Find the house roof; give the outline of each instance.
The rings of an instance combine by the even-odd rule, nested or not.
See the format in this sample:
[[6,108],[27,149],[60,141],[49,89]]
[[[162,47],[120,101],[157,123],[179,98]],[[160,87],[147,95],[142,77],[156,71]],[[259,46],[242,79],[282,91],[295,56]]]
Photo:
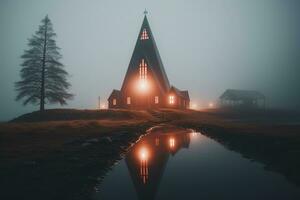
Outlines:
[[241,90],[231,89],[227,89],[220,97],[220,99],[241,100],[249,99],[252,100],[259,99],[263,99],[266,97],[263,94],[257,91],[251,90]]
[[189,94],[187,90],[182,91],[175,87],[176,86],[171,86],[170,91],[176,92],[175,93],[176,95],[188,100],[189,100]]
[[190,99],[189,96],[189,94],[187,90],[183,90],[185,91],[181,91],[181,93],[185,98],[186,99]]
[[121,98],[121,91],[119,90],[114,89],[111,93],[108,99],[110,99],[114,97],[115,98]]
[[[131,77],[131,74],[135,73],[138,69],[141,59],[145,59],[149,66],[149,69],[153,72],[155,79],[159,84],[158,84],[162,92],[165,93],[170,90],[170,84],[166,73],[155,41],[148,21],[146,15],[145,15],[139,34],[136,43],[128,68],[122,85],[121,91],[122,91],[126,88],[127,83]],[[140,38],[144,30],[146,30],[148,35],[149,39],[145,40],[141,40]]]

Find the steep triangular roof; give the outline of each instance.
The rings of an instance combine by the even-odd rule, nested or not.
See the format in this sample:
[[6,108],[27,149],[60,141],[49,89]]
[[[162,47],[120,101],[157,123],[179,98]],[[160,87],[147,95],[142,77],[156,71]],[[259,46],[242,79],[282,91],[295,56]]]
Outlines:
[[108,99],[110,99],[114,97],[117,98],[121,98],[121,92],[118,90],[114,89],[110,95]]
[[158,50],[151,30],[147,19],[146,15],[145,15],[139,34],[136,43],[128,68],[122,85],[121,92],[125,89],[126,85],[128,82],[132,73],[136,71],[142,58],[144,58],[148,64],[149,65],[149,69],[153,72],[155,80],[159,83],[159,86],[162,92],[165,93],[169,91],[170,87],[169,81],[166,74],[160,55]]

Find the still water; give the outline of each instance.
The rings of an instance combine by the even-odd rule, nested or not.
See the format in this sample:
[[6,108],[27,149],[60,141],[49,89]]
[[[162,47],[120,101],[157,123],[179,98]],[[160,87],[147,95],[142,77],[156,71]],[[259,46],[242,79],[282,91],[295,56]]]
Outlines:
[[219,143],[199,133],[191,130],[163,127],[156,127],[151,130],[134,145],[120,162],[117,163],[104,179],[93,196],[96,199],[112,200],[117,199],[143,200],[158,199],[162,200],[167,199],[177,200],[188,199],[259,199],[282,199],[286,200],[291,199],[300,199],[300,188],[287,181],[284,176],[276,173],[264,170],[263,165],[244,158],[238,153],[227,149]]

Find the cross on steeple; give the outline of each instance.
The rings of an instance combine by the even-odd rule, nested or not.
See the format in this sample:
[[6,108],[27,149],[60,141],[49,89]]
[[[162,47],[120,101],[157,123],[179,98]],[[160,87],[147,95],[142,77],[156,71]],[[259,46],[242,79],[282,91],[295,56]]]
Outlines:
[[147,15],[148,13],[148,12],[145,8],[144,15]]

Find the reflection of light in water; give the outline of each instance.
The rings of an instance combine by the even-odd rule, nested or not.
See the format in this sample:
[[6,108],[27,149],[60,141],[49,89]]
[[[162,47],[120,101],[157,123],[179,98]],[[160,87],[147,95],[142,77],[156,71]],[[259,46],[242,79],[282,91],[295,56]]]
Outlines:
[[158,146],[159,146],[159,138],[155,138],[155,145]]
[[191,136],[194,137],[196,137],[197,136],[197,132],[191,132]]
[[140,159],[143,160],[147,160],[148,158],[148,151],[144,146],[142,149],[141,147],[140,154]]
[[175,146],[175,140],[172,136],[169,140],[169,144],[170,148],[174,148]]
[[144,147],[142,147],[139,153],[139,158],[141,162],[140,163],[140,175],[142,180],[144,184],[147,182],[149,173],[148,172],[148,162],[149,154],[148,150]]

